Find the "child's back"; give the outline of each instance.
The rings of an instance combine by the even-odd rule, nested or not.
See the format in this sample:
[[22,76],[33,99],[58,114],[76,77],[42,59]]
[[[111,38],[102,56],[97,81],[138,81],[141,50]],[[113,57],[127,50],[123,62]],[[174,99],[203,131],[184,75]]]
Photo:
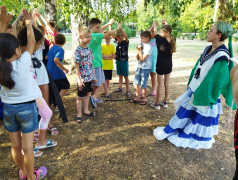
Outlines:
[[15,61],[11,62],[12,66],[12,71],[11,75],[14,82],[15,82],[15,86],[12,89],[2,86],[1,92],[1,96],[2,100],[4,103],[13,104],[31,101],[36,99],[37,98],[42,96],[41,92],[39,88],[30,71],[31,63],[31,55],[26,51],[27,52],[23,53],[19,59]]
[[54,45],[49,51],[47,54],[48,57],[47,68],[49,71],[51,75],[54,80],[59,79],[65,78],[66,76],[63,70],[58,67],[54,61],[54,57],[55,59],[56,57],[61,60],[60,61],[63,65],[64,54],[64,50],[61,46],[57,45]]

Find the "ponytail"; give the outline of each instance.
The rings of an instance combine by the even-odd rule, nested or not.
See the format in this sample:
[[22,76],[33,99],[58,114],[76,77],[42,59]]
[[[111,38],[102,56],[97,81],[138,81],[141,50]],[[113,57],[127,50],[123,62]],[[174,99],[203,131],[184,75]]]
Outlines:
[[10,34],[6,33],[1,33],[0,36],[0,83],[1,85],[10,89],[11,89],[14,87],[15,83],[13,80],[11,76],[12,68],[12,64],[6,60],[13,57],[16,51],[16,48],[19,48],[19,44],[17,38],[14,36]]
[[12,65],[9,61],[8,63],[6,59],[7,58],[1,57],[0,62],[0,83],[1,85],[10,89],[12,89],[14,87],[15,83],[12,78],[11,75],[12,69]]
[[171,43],[170,41],[171,47],[171,53],[177,52],[176,51],[176,40],[171,33]]

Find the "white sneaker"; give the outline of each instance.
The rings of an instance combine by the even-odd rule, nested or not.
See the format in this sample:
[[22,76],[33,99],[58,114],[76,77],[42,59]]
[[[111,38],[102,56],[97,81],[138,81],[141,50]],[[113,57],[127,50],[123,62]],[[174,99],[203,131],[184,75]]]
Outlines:
[[154,108],[158,110],[160,110],[160,104],[158,104],[151,102],[150,105],[153,109]]

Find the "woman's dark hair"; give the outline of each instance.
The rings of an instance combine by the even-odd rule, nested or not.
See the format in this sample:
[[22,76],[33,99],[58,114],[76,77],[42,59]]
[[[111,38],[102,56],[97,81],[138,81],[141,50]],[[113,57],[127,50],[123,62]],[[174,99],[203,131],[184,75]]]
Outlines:
[[[28,42],[27,39],[27,27],[25,27],[18,33],[17,37],[20,43],[20,46],[26,46]],[[33,28],[32,26],[35,38],[36,43],[40,41],[43,37],[43,34],[39,31],[41,30],[39,30],[33,26]]]
[[14,87],[15,83],[12,78],[11,76],[12,68],[12,64],[6,60],[12,58],[16,51],[16,48],[19,48],[19,43],[17,39],[14,35],[6,33],[1,33],[0,36],[0,83],[1,85],[10,89],[11,89]]

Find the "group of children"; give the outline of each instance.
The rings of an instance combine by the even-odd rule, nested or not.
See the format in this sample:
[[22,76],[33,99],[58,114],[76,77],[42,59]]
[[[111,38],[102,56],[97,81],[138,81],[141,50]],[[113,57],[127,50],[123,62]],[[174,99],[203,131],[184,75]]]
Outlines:
[[[58,34],[46,20],[35,10],[33,15],[23,8],[22,14],[12,26],[10,25],[11,17],[2,5],[0,17],[0,82],[1,88],[0,93],[4,106],[4,126],[9,133],[11,142],[12,156],[19,168],[19,179],[38,179],[46,176],[47,170],[44,166],[34,172],[34,158],[42,155],[41,149],[57,146],[56,141],[46,139],[47,128],[53,136],[59,133],[50,121],[52,114],[50,107],[49,82],[49,77],[52,77],[62,99],[71,85],[65,75],[70,71],[63,65],[64,53],[63,46],[66,41],[64,34]],[[112,78],[113,59],[116,59],[116,67],[119,78],[119,86],[113,92],[123,92],[122,85],[124,76],[126,88],[126,95],[131,103],[147,104],[147,87],[149,76],[151,76],[152,86],[151,96],[156,96],[156,101],[149,104],[158,111],[161,106],[168,108],[169,84],[170,74],[172,70],[172,55],[175,51],[175,40],[172,35],[172,27],[164,22],[159,35],[157,31],[159,24],[155,21],[149,30],[141,33],[141,42],[137,47],[137,55],[138,65],[133,83],[135,94],[134,99],[129,89],[129,70],[128,55],[129,39],[119,22],[117,28],[112,30],[113,18],[103,27],[100,20],[96,18],[92,18],[89,23],[89,27],[78,27],[79,44],[74,53],[74,58],[77,81],[77,114],[76,121],[80,124],[83,120],[82,116],[95,116],[94,112],[89,110],[89,102],[95,108],[103,101],[99,97],[100,86],[104,86],[104,92],[101,96],[107,98],[114,98],[108,91],[109,82]],[[230,33],[229,25],[222,22],[216,22],[208,34],[208,40],[213,45],[207,47],[195,66],[190,77],[187,91],[175,101],[177,112],[166,127],[159,127],[154,130],[155,137],[159,140],[167,139],[178,147],[203,148],[210,148],[214,142],[213,136],[218,132],[217,119],[222,112],[219,96],[224,91],[228,98],[229,72],[229,68],[227,64],[229,60],[229,53],[223,43]],[[44,36],[46,31],[51,37],[49,43],[49,52],[44,52],[46,44]],[[165,98],[160,102],[163,80],[165,88]],[[110,41],[113,37],[117,43],[116,51]],[[35,148],[33,148],[33,138],[38,133]],[[110,31],[105,31],[106,27],[110,27]],[[41,118],[38,123],[38,112]],[[36,22],[42,25],[36,27]],[[223,68],[222,74],[218,69]],[[82,114],[82,100],[84,109]],[[208,116],[207,122],[203,120]],[[156,86],[156,74],[157,76],[157,89]],[[57,112],[59,107],[54,107]],[[105,38],[105,44],[101,43]],[[44,60],[47,64],[45,69]],[[207,63],[211,61],[215,63]]]

